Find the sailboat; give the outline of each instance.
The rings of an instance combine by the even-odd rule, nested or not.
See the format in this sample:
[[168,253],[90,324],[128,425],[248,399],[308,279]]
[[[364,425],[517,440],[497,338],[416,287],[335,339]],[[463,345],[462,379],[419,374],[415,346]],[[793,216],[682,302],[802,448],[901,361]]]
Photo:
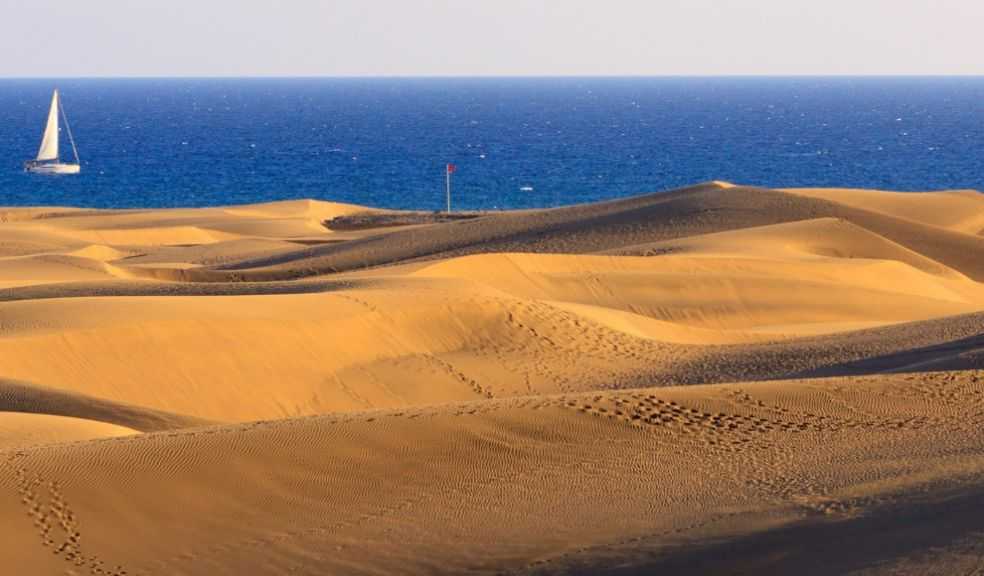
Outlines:
[[[53,93],[47,121],[39,151],[35,160],[25,162],[24,167],[25,171],[41,174],[77,174],[81,171],[77,149],[65,114],[60,102],[57,88]],[[74,156],[74,163],[63,163],[60,158],[59,151],[59,117],[64,121],[67,134],[69,138]]]

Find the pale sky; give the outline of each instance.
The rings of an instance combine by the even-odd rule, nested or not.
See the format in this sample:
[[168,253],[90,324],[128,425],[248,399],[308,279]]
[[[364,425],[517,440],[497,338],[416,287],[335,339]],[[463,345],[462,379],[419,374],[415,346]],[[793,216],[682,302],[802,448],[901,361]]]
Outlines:
[[315,0],[0,0],[0,76],[236,76],[545,75],[889,74],[984,74],[984,0]]

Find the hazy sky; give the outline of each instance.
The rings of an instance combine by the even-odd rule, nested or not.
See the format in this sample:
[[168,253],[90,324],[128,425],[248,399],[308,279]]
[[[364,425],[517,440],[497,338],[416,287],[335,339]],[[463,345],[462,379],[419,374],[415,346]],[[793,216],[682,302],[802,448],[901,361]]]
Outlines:
[[984,74],[984,42],[980,31],[984,16],[984,0],[313,0],[0,0],[0,76],[492,75],[827,74]]

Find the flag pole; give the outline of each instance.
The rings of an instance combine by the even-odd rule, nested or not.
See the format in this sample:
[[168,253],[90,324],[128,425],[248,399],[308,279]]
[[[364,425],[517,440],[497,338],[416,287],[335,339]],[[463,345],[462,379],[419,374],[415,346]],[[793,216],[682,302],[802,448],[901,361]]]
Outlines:
[[450,214],[451,212],[451,169],[449,164],[446,168],[446,197],[447,213]]

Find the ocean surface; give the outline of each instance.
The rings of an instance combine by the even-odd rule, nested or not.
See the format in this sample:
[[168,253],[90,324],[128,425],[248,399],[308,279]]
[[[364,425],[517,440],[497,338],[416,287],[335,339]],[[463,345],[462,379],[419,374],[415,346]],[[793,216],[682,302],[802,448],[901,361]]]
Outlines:
[[[413,79],[131,79],[0,80],[0,205],[70,205],[92,207],[158,207],[219,205],[307,197],[395,208],[440,209],[444,207],[444,164],[456,163],[452,203],[463,210],[553,206],[652,192],[715,179],[766,186],[838,186],[914,190],[984,187],[984,78],[721,78]],[[58,86],[83,163],[81,175],[54,177],[23,173],[22,163],[36,155],[52,90]],[[63,136],[63,158],[71,156]]]

